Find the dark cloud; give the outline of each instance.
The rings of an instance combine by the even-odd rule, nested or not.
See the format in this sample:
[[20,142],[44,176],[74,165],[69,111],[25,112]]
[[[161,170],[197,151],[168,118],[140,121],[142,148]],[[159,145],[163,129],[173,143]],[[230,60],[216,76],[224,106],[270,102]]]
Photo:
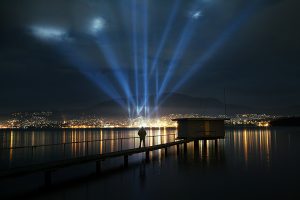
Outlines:
[[276,3],[269,2],[268,7],[264,7],[258,10],[249,20],[246,24],[242,26],[200,71],[197,80],[194,78],[191,85],[186,86],[190,92],[193,84],[199,84],[204,94],[209,93],[217,97],[222,98],[222,87],[226,87],[228,91],[231,91],[232,97],[230,98],[233,103],[241,102],[248,105],[273,106],[295,105],[298,104],[300,96],[298,89],[300,82],[298,78],[300,73],[299,64],[298,53],[300,49],[300,44],[296,36],[300,34],[299,22],[297,20],[300,16],[298,10],[300,4],[296,1],[277,1]]
[[[73,51],[67,51],[71,48],[79,53],[76,59],[87,59],[92,64],[87,67],[100,72],[119,88],[113,75],[117,69],[129,75],[132,84],[133,75],[132,22],[131,1],[108,0],[76,0],[72,1],[64,0],[31,0],[25,1],[3,0],[0,7],[0,45],[1,102],[0,109],[7,111],[47,108],[84,107],[109,98],[90,80],[79,71],[71,61]],[[298,76],[300,75],[298,54],[300,50],[299,1],[295,0],[264,0],[251,2],[240,0],[225,1],[221,0],[182,0],[166,44],[158,61],[160,81],[164,76],[187,20],[191,20],[191,12],[202,10],[202,16],[194,21],[196,27],[193,35],[191,35],[189,44],[178,61],[178,67],[174,72],[173,77],[166,91],[171,90],[171,86],[187,72],[196,59],[203,55],[234,22],[254,3],[255,7],[251,13],[214,53],[210,59],[194,73],[186,84],[181,87],[180,92],[197,96],[208,96],[220,98],[224,87],[231,91],[233,103],[241,102],[247,105],[275,106],[293,105],[300,101],[300,95],[297,88],[300,83]],[[148,8],[149,14],[149,52],[147,56],[151,65],[171,11],[174,0],[157,0],[149,2]],[[58,27],[66,31],[66,35],[63,41],[45,41],[32,35],[32,26]],[[91,35],[89,31],[91,20],[98,17],[105,19],[105,27],[98,35],[105,34],[110,40],[101,40],[97,37]],[[141,58],[143,54],[142,38],[143,34],[142,26],[143,2],[138,1],[137,34],[139,46],[138,54]],[[121,68],[113,69],[106,60],[98,45],[103,48],[108,46],[112,48],[118,58]]]

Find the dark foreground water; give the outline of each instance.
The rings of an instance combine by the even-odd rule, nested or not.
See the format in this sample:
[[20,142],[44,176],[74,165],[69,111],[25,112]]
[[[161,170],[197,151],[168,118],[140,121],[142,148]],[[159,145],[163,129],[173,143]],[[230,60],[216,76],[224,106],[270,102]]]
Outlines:
[[[219,140],[217,144],[213,141],[209,141],[206,145],[200,142],[199,149],[195,151],[193,142],[188,145],[188,151],[185,156],[182,148],[178,156],[175,147],[171,147],[166,156],[164,151],[156,151],[150,154],[150,163],[145,163],[145,154],[139,154],[129,157],[129,166],[126,170],[123,166],[123,157],[103,161],[103,172],[100,176],[95,174],[95,162],[59,170],[53,173],[53,187],[49,188],[43,187],[43,174],[39,173],[19,178],[7,180],[0,180],[0,199],[15,197],[17,199],[27,198],[32,199],[142,199],[220,199],[226,198],[237,199],[300,199],[300,128],[289,128],[226,128],[226,139]],[[64,147],[60,145],[56,147],[44,147],[12,149],[2,149],[12,147],[64,143],[91,140],[96,140],[131,137],[136,135],[136,130],[108,130],[78,130],[25,132],[15,131],[2,131],[0,137],[1,170],[60,159],[82,156],[89,154],[113,151],[128,148],[137,147],[138,140],[125,140],[121,143],[114,140],[103,142],[69,144]],[[149,145],[172,141],[174,136],[153,137],[145,142]],[[149,135],[177,134],[175,129],[148,130]]]

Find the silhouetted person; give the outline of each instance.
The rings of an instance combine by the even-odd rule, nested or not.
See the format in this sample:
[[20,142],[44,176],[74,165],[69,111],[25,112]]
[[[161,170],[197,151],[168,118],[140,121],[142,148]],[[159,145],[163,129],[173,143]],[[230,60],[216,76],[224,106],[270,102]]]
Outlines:
[[147,134],[145,129],[144,128],[143,126],[138,132],[139,138],[140,136],[140,143],[139,148],[141,148],[141,144],[143,140],[143,145],[145,148],[145,138]]

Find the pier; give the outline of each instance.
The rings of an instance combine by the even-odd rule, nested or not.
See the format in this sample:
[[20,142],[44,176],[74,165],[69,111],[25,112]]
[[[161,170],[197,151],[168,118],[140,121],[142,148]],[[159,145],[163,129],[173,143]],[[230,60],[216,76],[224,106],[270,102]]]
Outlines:
[[[128,167],[129,161],[129,157],[135,154],[144,153],[146,162],[149,162],[150,158],[149,154],[152,151],[159,150],[161,149],[165,151],[165,155],[167,155],[168,149],[169,147],[176,146],[177,155],[178,153],[179,155],[180,149],[183,149],[184,153],[187,153],[187,144],[194,141],[194,147],[199,149],[199,139],[176,139],[174,134],[170,134],[166,135],[148,136],[146,137],[148,138],[167,136],[174,136],[174,141],[161,144],[154,145],[138,148],[122,149],[122,141],[125,140],[131,139],[135,140],[139,137],[121,138],[113,139],[121,142],[121,150],[117,151],[110,152],[106,152],[101,154],[87,155],[80,157],[49,162],[39,164],[35,164],[22,167],[17,167],[6,170],[0,171],[0,178],[3,179],[12,178],[31,174],[38,173],[44,173],[45,186],[48,186],[52,184],[52,173],[58,170],[63,168],[81,164],[95,162],[95,170],[99,175],[101,172],[101,168],[102,162],[108,159],[119,157],[123,157],[123,165],[125,168]],[[36,146],[12,147],[14,148],[37,148],[45,145],[40,145]],[[216,143],[219,138],[216,137],[212,138],[207,139],[213,139]],[[98,141],[81,141],[87,143],[96,142]],[[53,144],[52,146],[62,145],[67,145],[62,143],[60,144]],[[102,142],[107,143],[103,139]],[[206,138],[203,142],[206,143]],[[111,139],[105,139],[108,140],[113,140]],[[52,145],[46,145],[46,146],[50,146]]]

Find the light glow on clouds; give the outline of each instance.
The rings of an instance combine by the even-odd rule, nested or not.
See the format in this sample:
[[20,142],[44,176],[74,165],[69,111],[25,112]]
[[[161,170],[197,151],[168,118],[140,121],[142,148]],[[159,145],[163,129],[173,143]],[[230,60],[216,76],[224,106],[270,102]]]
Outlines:
[[203,12],[200,10],[192,12],[191,11],[191,16],[193,19],[197,19],[203,16]]
[[67,38],[67,34],[66,30],[65,30],[61,28],[56,27],[40,26],[32,26],[31,28],[32,34],[36,37],[40,39],[49,40],[59,41],[63,40]]
[[98,33],[104,29],[106,24],[105,20],[103,18],[99,17],[96,18],[91,21],[89,29],[90,33],[94,34],[94,35]]

